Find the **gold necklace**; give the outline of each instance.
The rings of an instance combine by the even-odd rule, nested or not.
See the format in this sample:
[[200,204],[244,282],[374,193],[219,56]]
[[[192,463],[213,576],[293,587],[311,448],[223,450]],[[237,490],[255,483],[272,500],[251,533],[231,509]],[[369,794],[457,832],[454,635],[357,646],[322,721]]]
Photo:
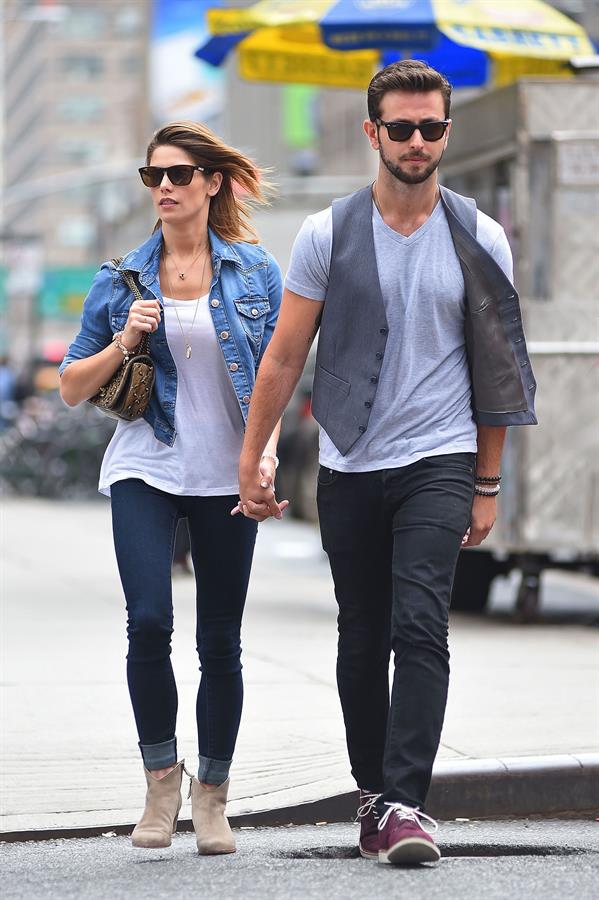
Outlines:
[[200,287],[200,294],[196,301],[194,313],[191,325],[187,333],[184,331],[176,304],[177,302],[174,296],[166,264],[166,259],[164,260],[165,266],[164,266],[167,285],[170,294],[171,294],[177,319],[181,333],[185,343],[185,355],[188,360],[192,355],[192,346],[190,342],[190,338],[197,316],[201,294],[208,257],[209,253],[206,253],[203,266]]
[[[181,266],[178,264],[173,252],[171,251],[166,251],[168,256],[172,256],[178,276],[181,280],[184,280],[186,275],[193,266],[199,257],[202,252],[207,249],[207,245],[203,245],[200,249],[198,253],[187,267],[185,272],[181,271]],[[166,258],[165,260],[165,269],[166,267]]]

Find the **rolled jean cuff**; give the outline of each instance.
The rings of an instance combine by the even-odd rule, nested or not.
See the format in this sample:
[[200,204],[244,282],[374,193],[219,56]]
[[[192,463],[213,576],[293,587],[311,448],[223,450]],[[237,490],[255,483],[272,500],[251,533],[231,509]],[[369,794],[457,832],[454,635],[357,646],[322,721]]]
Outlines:
[[177,763],[177,745],[176,738],[175,738],[156,744],[146,744],[138,743],[146,769],[150,771],[161,769]]
[[218,786],[228,779],[232,760],[221,760],[213,759],[199,755],[198,780],[203,783]]

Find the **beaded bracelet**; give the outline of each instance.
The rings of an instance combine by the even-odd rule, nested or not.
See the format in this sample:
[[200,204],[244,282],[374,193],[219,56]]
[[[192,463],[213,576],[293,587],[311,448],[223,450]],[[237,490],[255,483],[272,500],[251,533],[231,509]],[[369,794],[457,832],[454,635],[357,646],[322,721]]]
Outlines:
[[490,497],[495,497],[499,494],[500,490],[500,485],[497,483],[496,487],[490,490],[486,490],[475,486],[474,493],[479,496]]
[[493,485],[501,483],[502,478],[501,474],[494,476],[482,476],[476,475],[475,478],[477,483],[484,484],[488,484]]
[[123,361],[123,366],[128,362],[130,357],[135,355],[137,347],[133,348],[128,348],[122,341],[124,331],[120,331],[113,334],[112,341],[115,345],[122,353],[124,358]]
[[261,458],[262,459],[266,458],[270,459],[274,461],[275,469],[275,470],[278,468],[279,464],[279,459],[277,455],[269,453],[264,453]]

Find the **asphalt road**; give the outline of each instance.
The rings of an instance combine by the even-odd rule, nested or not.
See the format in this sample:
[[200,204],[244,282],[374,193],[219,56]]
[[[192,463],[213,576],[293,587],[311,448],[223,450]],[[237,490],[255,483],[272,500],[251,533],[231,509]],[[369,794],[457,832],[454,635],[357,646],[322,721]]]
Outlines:
[[171,849],[148,859],[148,851],[132,851],[128,838],[108,836],[97,838],[0,845],[2,900],[137,900],[190,897],[211,900],[330,900],[409,898],[413,900],[519,900],[594,900],[599,882],[599,823],[594,820],[580,821],[455,822],[442,824],[438,838],[444,855],[439,865],[397,869],[359,858],[356,848],[357,826],[350,824],[243,830],[237,832],[238,853],[225,857],[198,857],[193,834],[176,835]]

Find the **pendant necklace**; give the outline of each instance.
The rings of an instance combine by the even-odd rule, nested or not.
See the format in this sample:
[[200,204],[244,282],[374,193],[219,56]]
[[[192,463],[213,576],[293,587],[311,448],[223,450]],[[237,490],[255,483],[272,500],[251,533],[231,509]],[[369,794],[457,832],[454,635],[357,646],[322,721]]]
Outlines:
[[200,294],[196,301],[194,313],[191,325],[186,334],[183,328],[174,296],[166,264],[166,258],[164,264],[167,286],[173,300],[175,312],[181,333],[185,343],[185,355],[188,360],[192,357],[192,346],[190,342],[190,337],[195,324],[201,297],[201,288],[203,284],[207,261],[209,255],[207,251],[204,261],[200,285]]
[[[174,264],[178,274],[179,279],[184,280],[186,275],[193,266],[203,251],[203,250],[207,249],[206,245],[201,247],[198,253],[187,267],[187,271],[181,271],[181,267],[177,262],[172,251],[167,251],[167,255],[172,256]],[[165,268],[166,266],[166,259],[165,261]]]

